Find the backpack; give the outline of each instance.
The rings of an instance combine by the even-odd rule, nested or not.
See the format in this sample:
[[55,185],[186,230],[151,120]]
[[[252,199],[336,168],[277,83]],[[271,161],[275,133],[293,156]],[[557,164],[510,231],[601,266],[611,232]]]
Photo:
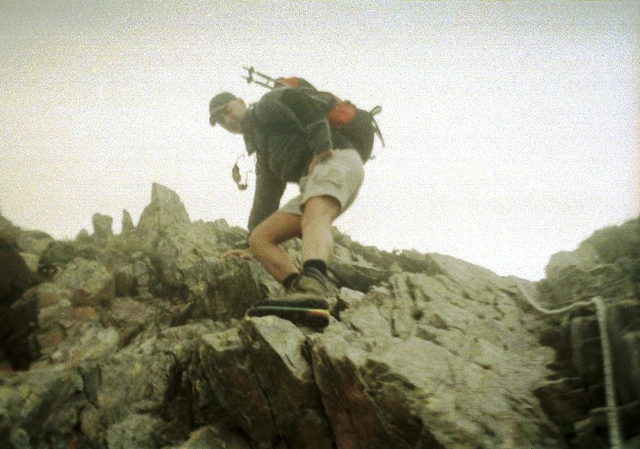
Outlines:
[[[253,67],[245,68],[249,75],[246,79],[248,83],[254,82],[270,89],[292,88],[298,90],[314,100],[325,113],[332,129],[354,146],[364,162],[372,158],[371,154],[373,149],[374,135],[378,136],[383,147],[384,141],[374,116],[381,111],[381,107],[377,106],[368,112],[358,108],[349,101],[345,101],[330,92],[319,91],[316,87],[302,77],[281,77],[274,79],[254,70]],[[253,74],[259,76],[261,80],[253,79]]]

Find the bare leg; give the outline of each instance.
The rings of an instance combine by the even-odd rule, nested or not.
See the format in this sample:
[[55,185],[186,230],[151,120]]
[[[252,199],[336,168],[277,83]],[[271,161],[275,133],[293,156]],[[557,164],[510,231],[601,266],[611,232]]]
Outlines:
[[289,275],[298,271],[288,255],[279,245],[289,239],[301,236],[301,217],[298,215],[276,211],[256,227],[251,234],[250,239],[250,248],[253,255],[277,281],[281,282]]
[[303,261],[314,259],[328,261],[333,253],[333,237],[331,231],[331,224],[340,213],[340,204],[337,199],[330,196],[320,196],[311,198],[305,203],[301,220],[302,244],[302,257]]

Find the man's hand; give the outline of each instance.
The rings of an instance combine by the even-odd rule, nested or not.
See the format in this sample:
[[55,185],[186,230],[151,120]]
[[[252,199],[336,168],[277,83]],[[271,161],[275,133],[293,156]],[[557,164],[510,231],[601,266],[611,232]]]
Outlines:
[[235,249],[226,252],[221,255],[221,257],[225,258],[230,256],[234,256],[239,257],[243,259],[250,259],[253,257],[249,249]]
[[330,149],[313,157],[309,165],[308,172],[308,174],[311,174],[316,165],[321,162],[329,158],[333,154],[333,150]]

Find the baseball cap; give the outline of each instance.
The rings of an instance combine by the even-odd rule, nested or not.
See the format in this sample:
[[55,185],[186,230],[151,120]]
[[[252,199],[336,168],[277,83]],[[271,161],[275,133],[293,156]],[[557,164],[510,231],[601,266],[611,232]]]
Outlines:
[[228,102],[237,98],[236,96],[228,92],[223,92],[213,97],[209,105],[210,118],[209,121],[212,127],[217,123],[219,113],[224,109]]

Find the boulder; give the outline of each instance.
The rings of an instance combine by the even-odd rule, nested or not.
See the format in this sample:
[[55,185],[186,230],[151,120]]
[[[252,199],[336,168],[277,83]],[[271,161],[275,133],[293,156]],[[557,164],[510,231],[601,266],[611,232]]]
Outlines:
[[94,307],[103,305],[109,303],[115,296],[115,282],[114,277],[103,264],[96,261],[90,261],[80,258],[76,258],[67,265],[63,272],[59,273],[56,278],[56,283],[61,286],[71,291],[71,302],[73,306],[87,306]]
[[203,344],[198,351],[209,386],[214,393],[218,402],[232,422],[253,440],[265,445],[273,441],[278,436],[278,431],[268,398],[260,386],[251,358],[247,354],[237,328],[232,328],[225,332],[202,336]]
[[306,335],[291,322],[275,317],[266,317],[244,321],[241,334],[241,338],[253,364],[259,386],[270,404],[270,411],[279,434],[284,435],[288,446],[303,449],[331,449],[333,445],[333,433],[327,420],[310,361],[306,357]]
[[331,261],[328,265],[328,269],[336,278],[340,286],[344,286],[357,291],[365,293],[373,286],[387,280],[393,272],[381,269],[361,263],[348,263],[337,261]]
[[1,377],[0,387],[0,447],[7,448],[54,447],[69,447],[76,443],[74,435],[81,410],[87,403],[82,376],[76,370],[62,369],[58,368],[54,369],[34,370],[27,373],[19,373]]
[[54,239],[50,235],[40,231],[25,231],[19,233],[15,242],[22,252],[39,257]]
[[180,223],[189,223],[189,217],[185,207],[176,193],[166,187],[153,182],[152,190],[151,203],[144,208],[136,229],[140,231],[147,231],[151,230],[155,231],[163,229],[170,225]]
[[215,426],[207,426],[194,431],[190,436],[189,440],[182,444],[178,449],[209,449],[214,448],[237,449],[252,449],[249,443],[238,434],[226,429]]

